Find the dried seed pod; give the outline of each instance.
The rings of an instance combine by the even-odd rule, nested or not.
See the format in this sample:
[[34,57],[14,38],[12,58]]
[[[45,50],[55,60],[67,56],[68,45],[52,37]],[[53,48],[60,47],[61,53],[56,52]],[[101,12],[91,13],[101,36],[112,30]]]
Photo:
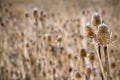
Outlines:
[[80,73],[77,72],[76,75],[75,75],[77,79],[80,79],[82,77]]
[[86,75],[89,76],[91,75],[92,71],[93,70],[89,67],[87,67],[86,70]]
[[26,43],[26,47],[29,48],[30,46],[30,44],[28,43]]
[[111,65],[110,65],[112,69],[115,69],[116,67],[116,63],[114,62],[112,62]]
[[73,70],[72,67],[69,67],[69,72],[70,74]]
[[83,47],[80,51],[80,55],[82,58],[86,57],[87,54],[85,49]]
[[28,12],[25,12],[25,17],[28,18],[29,16]]
[[93,29],[90,24],[91,23],[87,23],[85,26],[85,33],[87,37],[92,38],[96,35],[95,34]]
[[46,16],[44,12],[42,10],[40,13],[40,19],[39,17],[40,21],[43,21]]
[[51,34],[47,34],[46,37],[48,42],[51,42],[52,40]]
[[95,12],[92,16],[91,22],[94,27],[95,25],[97,29],[98,27],[98,25],[102,23],[102,20],[100,14],[97,12]]
[[90,52],[89,55],[89,59],[92,63],[95,59],[94,52]]
[[62,41],[62,36],[59,35],[57,38],[57,41],[60,42]]
[[38,9],[36,8],[34,8],[33,13],[34,18],[37,19],[38,17]]
[[71,59],[72,57],[72,55],[70,54],[68,54],[68,59]]
[[103,24],[101,24],[98,26],[97,39],[98,43],[102,45],[106,45],[110,43],[111,41],[111,33],[107,25]]

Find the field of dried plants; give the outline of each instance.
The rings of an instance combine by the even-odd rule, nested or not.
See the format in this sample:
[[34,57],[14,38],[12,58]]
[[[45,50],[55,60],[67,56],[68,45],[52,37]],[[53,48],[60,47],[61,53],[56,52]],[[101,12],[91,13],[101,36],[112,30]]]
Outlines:
[[94,0],[92,1],[82,0],[37,0],[1,0],[0,5],[0,80],[120,80],[120,36],[119,38],[120,30],[120,0],[99,0],[101,1]]

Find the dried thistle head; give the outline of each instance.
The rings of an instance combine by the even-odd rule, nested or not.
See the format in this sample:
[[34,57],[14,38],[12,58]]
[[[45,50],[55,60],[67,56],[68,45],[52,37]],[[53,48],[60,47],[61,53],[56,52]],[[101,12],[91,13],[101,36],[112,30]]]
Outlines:
[[107,25],[103,23],[104,24],[100,24],[98,27],[97,35],[97,39],[98,43],[102,45],[106,45],[110,43],[111,41],[111,33]]
[[96,35],[95,34],[93,28],[92,28],[90,23],[87,23],[85,26],[85,33],[87,37],[92,38]]
[[95,25],[97,29],[98,27],[98,25],[102,23],[102,19],[99,13],[97,12],[95,12],[92,16],[91,22],[94,27]]

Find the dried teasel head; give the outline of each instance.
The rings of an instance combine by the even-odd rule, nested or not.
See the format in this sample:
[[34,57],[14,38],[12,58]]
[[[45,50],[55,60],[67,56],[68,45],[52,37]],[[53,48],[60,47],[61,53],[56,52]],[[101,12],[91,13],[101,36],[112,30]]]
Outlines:
[[102,19],[100,14],[97,12],[95,12],[92,16],[91,22],[94,27],[95,25],[97,29],[98,27],[98,25],[102,23]]
[[36,8],[34,8],[33,13],[34,18],[37,19],[38,17],[38,9]]
[[115,69],[116,67],[116,63],[115,62],[111,62],[110,67],[111,65],[111,69]]
[[100,24],[98,27],[97,35],[97,39],[98,43],[102,45],[106,45],[110,43],[111,41],[111,33],[107,25],[103,23],[104,24]]
[[85,24],[85,35],[90,38],[93,38],[95,35],[93,28],[92,28],[90,23],[86,23],[88,24]]
[[43,21],[46,16],[45,12],[43,11],[41,11],[40,14],[40,19],[39,17],[40,21]]
[[25,15],[25,17],[28,18],[29,16],[29,14],[26,10]]
[[80,55],[82,58],[86,57],[87,53],[85,49],[83,47],[80,51]]
[[80,73],[78,71],[75,76],[77,78],[75,79],[80,79],[82,77]]
[[59,42],[63,41],[62,40],[62,36],[60,35],[58,35],[57,40]]
[[52,38],[51,34],[47,34],[46,37],[48,43],[50,44],[52,40]]
[[89,67],[87,67],[86,70],[86,75],[88,76],[92,73],[92,69]]
[[88,56],[90,61],[92,61],[92,63],[95,59],[95,57],[94,52],[91,51]]

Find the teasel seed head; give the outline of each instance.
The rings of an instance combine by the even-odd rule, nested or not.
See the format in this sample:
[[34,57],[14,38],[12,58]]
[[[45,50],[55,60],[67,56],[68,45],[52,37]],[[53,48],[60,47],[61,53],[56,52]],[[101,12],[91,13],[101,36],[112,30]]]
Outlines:
[[68,59],[71,59],[72,57],[72,55],[70,54],[68,54]]
[[79,79],[82,77],[81,74],[77,72],[75,76],[78,80]]
[[116,63],[114,62],[112,62],[111,65],[110,65],[112,69],[115,69],[116,67]]
[[40,21],[43,21],[46,16],[44,12],[45,11],[41,11],[40,14],[40,19],[39,17]]
[[25,17],[28,18],[29,16],[28,12],[25,12]]
[[62,36],[60,35],[58,35],[57,40],[59,42],[63,41],[62,40]]
[[89,56],[89,60],[93,62],[95,59],[95,57],[94,52],[90,52],[88,58]]
[[47,36],[47,40],[49,44],[51,43],[52,39],[52,38],[51,34],[48,34]]
[[90,67],[87,67],[86,70],[86,75],[90,76],[89,75],[93,72],[92,71]]
[[38,17],[38,9],[36,8],[34,8],[33,13],[34,18],[37,19]]
[[111,40],[111,33],[107,25],[103,23],[104,24],[100,24],[98,27],[97,35],[97,39],[98,43],[102,45],[106,45],[110,44]]
[[95,25],[97,29],[98,27],[98,25],[102,23],[101,15],[97,12],[95,12],[92,16],[91,22],[94,27]]
[[80,51],[80,55],[82,58],[86,57],[87,54],[85,49],[83,47]]
[[90,38],[93,38],[95,35],[93,28],[92,28],[90,23],[87,23],[85,26],[85,35]]

